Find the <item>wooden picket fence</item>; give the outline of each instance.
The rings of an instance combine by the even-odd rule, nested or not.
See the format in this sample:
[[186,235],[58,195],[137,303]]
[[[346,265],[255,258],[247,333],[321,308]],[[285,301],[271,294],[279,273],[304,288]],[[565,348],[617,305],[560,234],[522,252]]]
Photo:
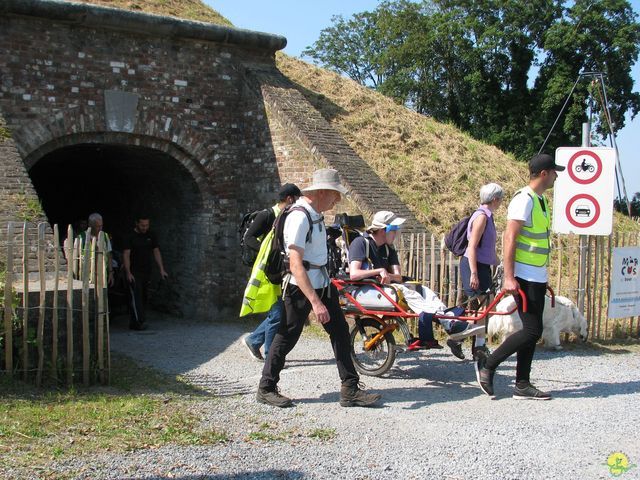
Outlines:
[[[6,271],[4,280],[3,317],[0,333],[1,372],[8,376],[20,375],[25,381],[33,379],[38,387],[46,380],[53,383],[63,382],[72,386],[77,374],[82,373],[82,384],[89,385],[93,380],[108,385],[110,376],[109,313],[104,259],[106,254],[105,239],[102,232],[84,245],[84,250],[69,226],[62,252],[58,227],[54,225],[52,237],[47,224],[41,222],[37,227],[37,239],[30,235],[28,223],[8,222],[6,242]],[[37,267],[30,264],[30,252],[37,251]],[[45,268],[46,253],[53,254],[53,265]],[[37,304],[31,306],[31,294],[39,293]]]
[[[580,263],[580,248],[579,237],[575,235],[552,235],[551,240],[553,246],[549,282],[556,294],[568,297],[577,304],[582,293],[584,300],[584,314],[589,326],[589,335],[591,339],[605,340],[615,338],[640,338],[640,317],[633,317],[622,319],[611,319],[607,318],[612,250],[616,247],[640,245],[640,232],[633,233],[615,233],[607,237],[591,236],[587,238],[587,248],[582,252],[586,257],[585,285],[584,292],[580,292],[578,285],[578,274]],[[421,233],[401,234],[396,244],[403,272],[424,284],[437,293],[443,302],[449,306],[461,304],[463,296],[459,265],[459,259],[445,248],[444,237]],[[498,258],[502,258],[502,246],[498,244]]]

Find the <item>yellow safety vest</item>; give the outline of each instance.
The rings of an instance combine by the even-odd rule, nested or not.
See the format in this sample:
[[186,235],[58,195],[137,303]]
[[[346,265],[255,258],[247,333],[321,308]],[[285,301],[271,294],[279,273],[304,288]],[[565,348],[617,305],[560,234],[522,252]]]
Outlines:
[[[540,197],[528,186],[519,191],[517,194],[524,194],[528,195],[532,198],[533,204],[531,215],[532,225],[522,227],[519,234],[516,238],[516,246],[515,261],[524,264],[540,267],[545,266],[548,261],[550,250],[549,232],[550,220],[550,213],[545,196]],[[543,210],[541,202],[545,203]]]
[[264,270],[266,266],[266,261],[269,254],[274,236],[274,231],[272,228],[261,243],[259,252],[252,268],[251,275],[245,289],[244,295],[240,312],[240,317],[250,314],[268,312],[281,295],[281,286],[272,284],[267,278]]

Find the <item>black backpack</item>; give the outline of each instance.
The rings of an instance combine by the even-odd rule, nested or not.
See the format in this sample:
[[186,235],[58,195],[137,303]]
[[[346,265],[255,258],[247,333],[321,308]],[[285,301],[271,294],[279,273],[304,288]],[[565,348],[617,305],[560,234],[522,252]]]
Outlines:
[[290,273],[288,256],[285,251],[283,232],[286,218],[292,211],[303,211],[305,214],[309,223],[309,229],[306,236],[306,243],[310,243],[313,231],[313,222],[309,213],[305,208],[299,205],[292,204],[284,208],[280,213],[276,219],[273,226],[274,234],[270,250],[268,254],[264,271],[267,278],[272,284],[281,284],[286,274]]
[[244,215],[238,227],[238,233],[240,240],[241,258],[244,265],[253,266],[259,252],[246,245],[245,238],[246,233],[258,214],[267,210],[272,210],[270,209],[265,209],[261,210],[258,210]]
[[[470,219],[473,214],[465,216],[465,217],[453,226],[445,237],[445,246],[456,256],[460,257],[464,254],[468,245],[467,230]],[[482,237],[479,242],[482,243]]]

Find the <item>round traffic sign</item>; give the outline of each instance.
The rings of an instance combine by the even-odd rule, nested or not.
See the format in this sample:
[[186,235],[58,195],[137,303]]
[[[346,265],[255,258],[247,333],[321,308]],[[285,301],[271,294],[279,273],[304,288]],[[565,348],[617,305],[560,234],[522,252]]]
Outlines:
[[[576,227],[581,228],[586,228],[595,224],[599,218],[601,209],[598,201],[592,196],[588,194],[578,194],[569,199],[566,206],[565,212],[567,220]],[[586,221],[581,221],[579,220],[586,217]]]
[[[594,182],[601,176],[603,167],[601,159],[597,154],[589,150],[580,150],[571,156],[567,166],[568,173],[572,180],[579,184],[587,185]],[[580,162],[576,161],[580,158]]]

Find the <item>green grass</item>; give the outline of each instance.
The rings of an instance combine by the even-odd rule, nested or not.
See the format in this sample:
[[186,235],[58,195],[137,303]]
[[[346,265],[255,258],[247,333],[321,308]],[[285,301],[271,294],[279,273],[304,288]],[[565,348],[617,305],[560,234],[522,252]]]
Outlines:
[[331,428],[319,428],[311,431],[308,436],[319,440],[326,441],[331,440],[335,438],[337,434],[335,429]]
[[271,442],[278,441],[283,441],[287,439],[293,432],[289,431],[279,431],[267,422],[263,422],[259,427],[258,431],[249,432],[246,436],[244,440],[251,441]]
[[0,402],[0,473],[23,469],[44,468],[49,461],[104,452],[117,452],[157,447],[167,444],[188,445],[215,444],[228,441],[226,432],[201,428],[201,418],[191,407],[204,393],[173,378],[136,365],[127,358],[117,357],[113,361],[114,383],[110,388],[98,387],[44,392],[24,384],[3,379],[0,388],[4,393]]

